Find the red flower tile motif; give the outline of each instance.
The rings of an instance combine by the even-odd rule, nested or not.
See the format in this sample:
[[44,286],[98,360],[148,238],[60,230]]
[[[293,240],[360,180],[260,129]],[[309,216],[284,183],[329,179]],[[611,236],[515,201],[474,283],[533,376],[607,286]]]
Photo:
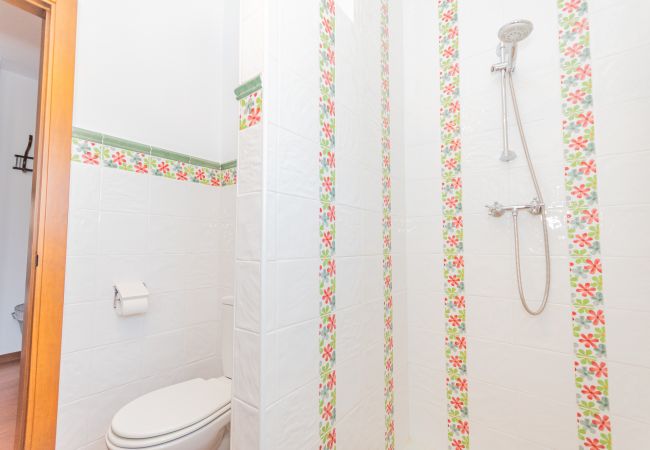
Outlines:
[[128,150],[110,146],[101,145],[102,165],[105,167],[114,168],[131,172],[144,173],[149,173],[149,168],[146,154],[144,153]]
[[594,136],[595,130],[593,109],[591,63],[589,41],[588,0],[558,0],[559,16],[559,39],[563,120],[563,140],[565,147],[565,188],[567,195],[568,211],[567,215],[570,261],[570,273],[575,361],[574,366],[578,410],[577,416],[579,448],[586,450],[611,450],[612,444],[608,394],[608,374],[606,357],[604,299],[602,291],[602,267],[600,254],[598,202]]
[[394,394],[394,352],[393,329],[392,254],[392,199],[391,176],[391,130],[389,52],[389,0],[381,0],[381,51],[380,56],[381,78],[381,112],[382,134],[381,142],[382,156],[383,234],[383,265],[384,287],[384,386],[385,420],[385,450],[395,450]]
[[445,343],[448,426],[448,449],[464,450],[469,448],[467,357],[465,316],[463,238],[461,156],[459,84],[460,79],[458,41],[458,0],[438,0],[440,76],[440,114],[443,218],[442,228],[444,247],[444,275],[446,332]]
[[85,164],[98,166],[101,162],[101,144],[87,140],[76,138],[72,138],[72,150],[71,159],[73,162],[77,162]]
[[319,173],[320,187],[319,235],[321,264],[319,271],[320,301],[319,350],[320,354],[319,413],[319,421],[320,449],[336,449],[336,443],[336,262],[335,257],[336,251],[335,164],[335,0],[320,0],[320,45],[319,49],[320,81],[319,115],[320,129]]
[[262,115],[262,91],[258,90],[241,99],[240,102],[240,112],[239,123],[240,121],[239,129],[244,130],[261,123]]

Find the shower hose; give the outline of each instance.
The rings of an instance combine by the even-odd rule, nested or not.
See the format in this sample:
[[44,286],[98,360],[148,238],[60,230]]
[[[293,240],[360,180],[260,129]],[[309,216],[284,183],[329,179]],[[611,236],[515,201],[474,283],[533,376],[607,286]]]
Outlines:
[[540,216],[542,225],[545,255],[545,284],[543,297],[540,306],[536,309],[532,309],[528,304],[523,287],[521,268],[520,244],[518,218],[518,212],[515,208],[512,212],[514,235],[515,261],[516,265],[517,284],[521,303],[526,312],[534,316],[541,314],[544,310],[548,301],[550,286],[550,254],[546,208],[536,174],[532,163],[521,119],[511,71],[507,71],[507,75],[516,121],[528,167],[534,186],[537,198],[541,206],[540,211]]

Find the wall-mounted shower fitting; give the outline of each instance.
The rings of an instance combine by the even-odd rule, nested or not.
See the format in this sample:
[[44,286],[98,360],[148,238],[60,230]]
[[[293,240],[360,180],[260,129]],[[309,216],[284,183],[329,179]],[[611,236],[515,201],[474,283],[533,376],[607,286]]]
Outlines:
[[509,147],[508,124],[507,97],[507,78],[515,69],[515,65],[517,53],[517,43],[529,36],[533,29],[533,24],[529,20],[523,20],[514,21],[501,27],[498,32],[498,37],[500,41],[497,46],[496,53],[499,58],[499,62],[491,66],[491,72],[501,72],[501,98],[502,120],[502,135],[503,149],[500,157],[501,161],[507,162],[516,159],[516,154]]
[[[508,134],[508,118],[507,101],[508,87],[524,153],[536,196],[529,204],[508,206],[495,202],[491,205],[486,205],[489,215],[497,218],[502,216],[509,211],[512,216],[514,232],[514,245],[517,285],[522,306],[530,315],[539,315],[544,310],[548,300],[550,287],[550,255],[546,209],[526,140],[514,86],[512,74],[514,70],[517,53],[517,43],[529,36],[533,29],[532,22],[525,20],[519,20],[507,24],[499,29],[498,35],[500,42],[497,48],[497,55],[501,60],[491,67],[491,72],[501,72],[501,95],[503,150],[500,159],[506,162],[514,159],[517,155],[509,149]],[[545,252],[545,263],[546,267],[544,292],[540,306],[536,309],[531,309],[525,296],[522,280],[518,215],[523,210],[540,217],[543,233]]]
[[505,206],[500,203],[495,201],[492,205],[485,205],[488,210],[488,215],[495,217],[499,217],[503,216],[507,212],[511,212],[514,216],[514,214],[518,214],[519,211],[526,211],[533,215],[538,215],[542,214],[545,205],[536,198],[534,198],[530,204]]

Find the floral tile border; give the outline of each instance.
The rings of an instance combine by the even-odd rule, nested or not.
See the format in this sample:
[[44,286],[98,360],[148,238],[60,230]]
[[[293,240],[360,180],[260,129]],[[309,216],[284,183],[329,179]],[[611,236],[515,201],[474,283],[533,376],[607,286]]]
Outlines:
[[462,197],[461,147],[459,84],[460,80],[458,42],[458,0],[439,0],[438,7],[440,74],[440,115],[443,219],[442,224],[444,261],[443,266],[444,279],[446,332],[445,341],[446,371],[446,389],[448,420],[448,448],[455,450],[469,449],[468,390],[467,365],[466,312],[464,290],[463,221]]
[[319,216],[319,241],[321,260],[319,274],[320,297],[319,352],[320,356],[319,371],[320,375],[319,392],[319,423],[320,449],[336,449],[336,260],[335,256],[336,230],[335,185],[335,90],[334,84],[335,74],[335,0],[320,0],[320,44],[319,53],[320,75],[320,93],[319,104],[321,148],[319,154],[320,205]]
[[594,135],[595,131],[593,107],[589,25],[587,0],[558,0],[559,40],[563,121],[562,125],[565,160],[565,185],[568,207],[567,219],[570,263],[570,277],[575,361],[574,368],[576,389],[579,450],[612,450],[612,437],[609,407],[608,369],[606,358],[606,342],[602,268],[599,238],[600,234]]
[[383,227],[383,259],[384,299],[384,397],[385,419],[385,450],[395,450],[394,394],[394,358],[393,319],[393,284],[392,261],[392,197],[391,174],[391,121],[390,98],[389,45],[389,0],[381,0],[381,52],[380,56],[381,76],[381,111],[382,133],[381,145],[382,165]]
[[260,90],[251,93],[239,100],[240,107],[239,126],[240,131],[247,129],[260,123],[262,116],[262,91]]
[[166,158],[145,153],[104,144],[80,137],[73,137],[71,161],[79,163],[98,166],[142,174],[149,174],[179,181],[188,181],[203,185],[216,186],[214,187],[233,185],[237,183],[237,174],[236,167],[230,167],[226,169],[220,169],[213,167],[207,167]]

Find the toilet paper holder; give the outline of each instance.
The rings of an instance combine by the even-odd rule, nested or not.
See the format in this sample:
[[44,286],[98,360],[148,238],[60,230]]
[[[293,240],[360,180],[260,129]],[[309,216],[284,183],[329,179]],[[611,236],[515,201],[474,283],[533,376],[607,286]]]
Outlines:
[[129,282],[127,283],[115,283],[113,287],[114,289],[113,308],[117,310],[121,309],[122,300],[127,300],[135,298],[148,297],[149,293],[146,283],[142,282]]

